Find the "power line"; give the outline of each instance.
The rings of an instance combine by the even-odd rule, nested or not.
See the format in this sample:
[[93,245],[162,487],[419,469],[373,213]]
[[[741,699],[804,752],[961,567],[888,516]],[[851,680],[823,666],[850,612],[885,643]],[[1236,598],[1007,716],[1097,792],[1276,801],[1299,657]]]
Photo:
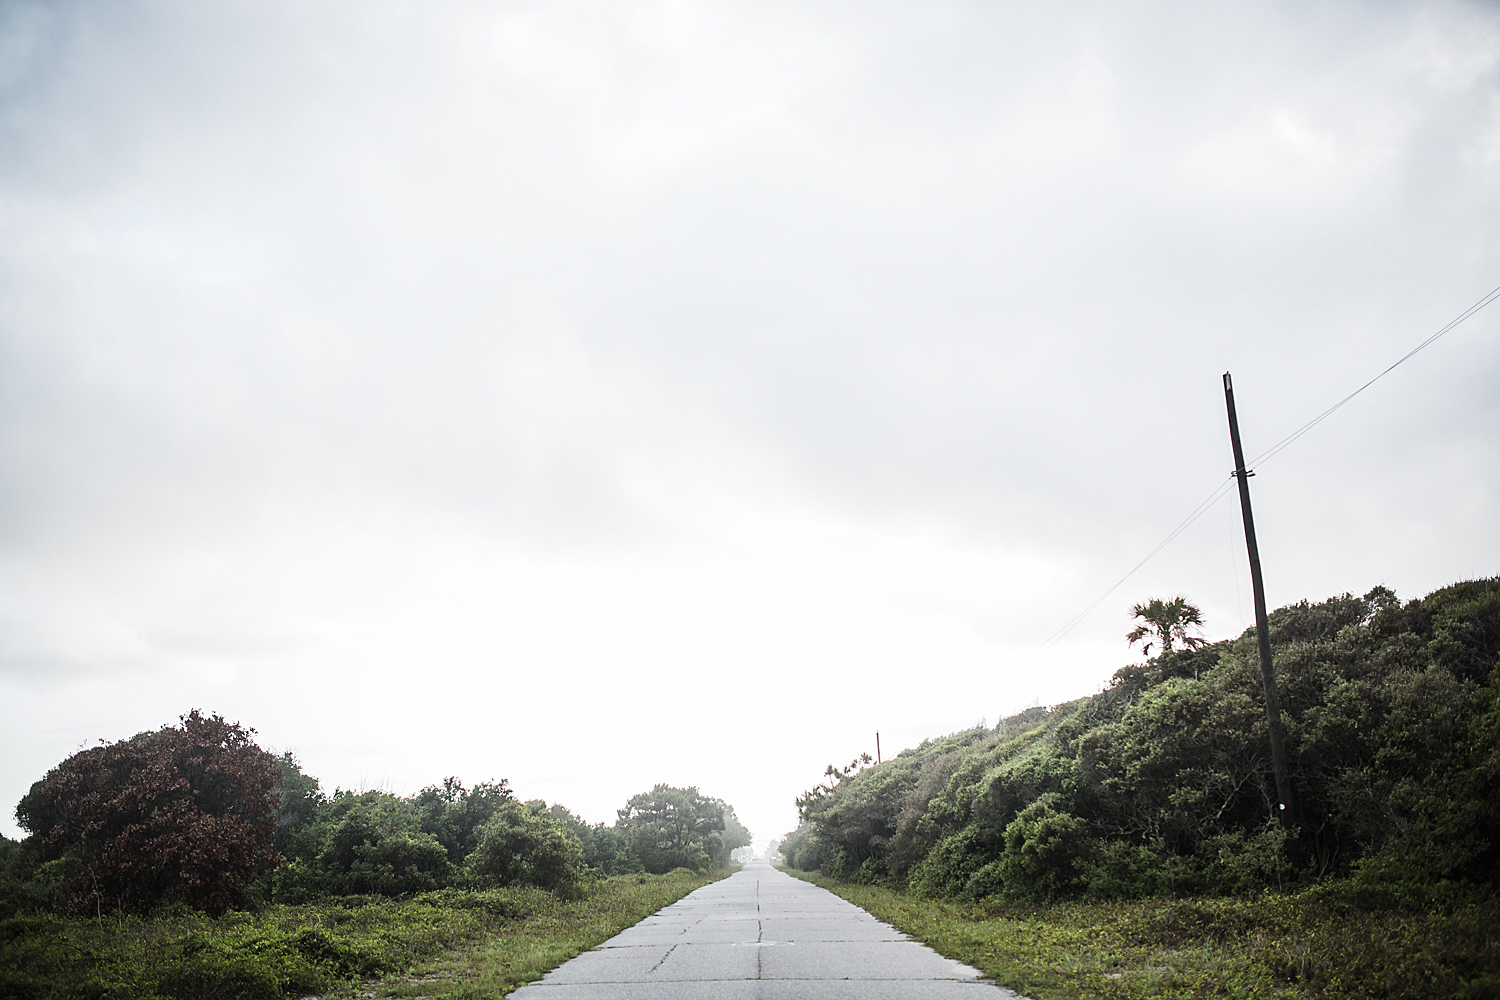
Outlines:
[[1231,485],[1235,483],[1235,477],[1230,475],[1149,553],[1118,581],[1081,612],[1045,641],[1040,648],[1048,648],[1060,640],[1150,560],[1230,492]]
[[1249,464],[1254,467],[1263,464],[1305,434],[1383,377],[1491,303],[1500,297],[1499,285],[1465,311],[1411,350],[1398,360],[1359,388],[1252,460]]
[[[1499,285],[1373,378],[1258,456],[1249,463],[1252,467],[1264,464],[1382,378],[1500,297]],[[1040,648],[1045,649],[1055,645],[1138,571],[1226,495],[1236,477],[1232,474],[1223,482],[1137,564],[1092,603],[1041,644]]]

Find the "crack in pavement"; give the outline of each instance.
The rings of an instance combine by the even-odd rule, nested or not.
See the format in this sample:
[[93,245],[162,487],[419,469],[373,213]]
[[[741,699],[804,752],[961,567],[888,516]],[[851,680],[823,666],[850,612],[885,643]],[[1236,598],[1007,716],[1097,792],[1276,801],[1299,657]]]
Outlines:
[[656,964],[649,970],[648,975],[653,974],[665,963],[667,958],[680,946],[674,943]]

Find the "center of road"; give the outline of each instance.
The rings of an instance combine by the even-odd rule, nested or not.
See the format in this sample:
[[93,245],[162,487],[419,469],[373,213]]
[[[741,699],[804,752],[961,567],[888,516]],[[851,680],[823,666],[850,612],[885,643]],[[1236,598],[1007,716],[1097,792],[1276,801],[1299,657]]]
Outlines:
[[1017,1000],[1017,995],[980,979],[977,970],[945,958],[832,893],[756,861],[730,877],[701,888],[510,995],[515,1000],[840,1000]]

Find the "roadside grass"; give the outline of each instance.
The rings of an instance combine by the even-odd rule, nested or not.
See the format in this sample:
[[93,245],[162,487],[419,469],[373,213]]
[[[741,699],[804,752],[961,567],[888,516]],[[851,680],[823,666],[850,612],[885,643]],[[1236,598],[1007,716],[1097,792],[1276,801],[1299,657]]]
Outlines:
[[404,898],[348,897],[295,906],[282,905],[212,919],[197,912],[142,918],[91,919],[31,914],[0,920],[0,998],[20,1000],[195,1000],[205,997],[268,1000],[307,995],[476,998],[500,996],[694,890],[731,873],[727,870],[700,876],[681,870],[664,876],[622,876],[597,881],[572,900],[534,889],[444,890]]
[[598,882],[584,901],[560,902],[555,909],[510,926],[506,933],[477,938],[414,966],[408,977],[375,985],[363,995],[377,997],[427,997],[445,1000],[479,1000],[501,996],[541,976],[548,970],[602,942],[695,889],[731,874],[738,867],[700,876],[686,873],[662,876],[625,876]]
[[1304,998],[1308,1000],[1463,1000],[1500,997],[1500,900],[1457,894],[1451,899],[1414,904],[1332,883],[1295,893],[1247,897],[1018,904],[993,899],[970,902],[919,898],[883,887],[851,884],[814,873],[787,872],[832,891],[947,956],[971,965],[999,984],[1036,1000],[1139,1000],[1147,998]]

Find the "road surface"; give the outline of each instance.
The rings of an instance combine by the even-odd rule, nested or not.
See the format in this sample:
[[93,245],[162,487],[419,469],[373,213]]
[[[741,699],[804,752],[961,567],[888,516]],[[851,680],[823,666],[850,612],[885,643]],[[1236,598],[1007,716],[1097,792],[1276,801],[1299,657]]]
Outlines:
[[830,892],[780,872],[764,862],[753,862],[732,876],[702,888],[510,995],[513,1000],[1017,1000],[1016,994],[980,980],[977,970],[943,957]]

